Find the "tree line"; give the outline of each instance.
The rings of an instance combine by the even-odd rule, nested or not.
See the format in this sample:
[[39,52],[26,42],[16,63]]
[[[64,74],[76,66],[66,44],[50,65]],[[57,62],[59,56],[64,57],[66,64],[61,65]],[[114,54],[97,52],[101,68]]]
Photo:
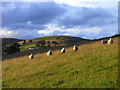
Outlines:
[[[20,44],[17,42],[12,42],[12,43],[4,45],[2,45],[2,54],[8,54],[20,52]],[[43,40],[40,40],[42,41],[37,41],[36,43],[36,47],[43,47],[47,44],[48,47],[52,46],[50,44],[50,41],[45,42],[47,41]],[[52,41],[51,43],[52,43],[56,46],[58,43],[56,41]],[[22,45],[26,45],[27,44],[25,39],[24,41],[23,39],[23,41]],[[29,40],[29,44],[33,42],[32,40]]]

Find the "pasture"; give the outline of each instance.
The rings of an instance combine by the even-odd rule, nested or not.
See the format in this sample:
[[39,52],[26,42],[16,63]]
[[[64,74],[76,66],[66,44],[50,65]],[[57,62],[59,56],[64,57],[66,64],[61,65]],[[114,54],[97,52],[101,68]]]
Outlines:
[[34,59],[29,59],[28,56],[23,56],[2,61],[2,87],[5,88],[118,88],[118,38],[114,38],[114,43],[110,45],[106,44],[100,44],[100,41],[96,41],[92,43],[90,43],[82,44],[78,46],[79,50],[77,51],[73,51],[72,48],[74,47],[66,47],[66,53],[62,54],[61,52],[60,54],[60,49],[57,49],[54,51],[52,56],[46,56],[47,52],[38,53],[34,55]]

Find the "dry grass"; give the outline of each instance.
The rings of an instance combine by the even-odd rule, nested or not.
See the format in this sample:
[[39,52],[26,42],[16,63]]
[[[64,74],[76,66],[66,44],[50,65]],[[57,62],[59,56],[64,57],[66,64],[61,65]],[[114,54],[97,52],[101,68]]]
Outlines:
[[2,62],[3,66],[2,65],[3,81],[3,87],[7,88],[14,88],[18,87],[23,88],[118,88],[117,82],[118,78],[118,38],[115,38],[113,44],[111,45],[104,45],[97,41],[92,43],[81,45],[79,46],[79,50],[76,52],[73,51],[71,47],[66,48],[66,53],[61,55],[60,50],[58,50],[54,51],[52,56],[48,56],[47,57],[46,52],[40,53],[35,54],[35,58],[31,60],[27,56],[6,60]]

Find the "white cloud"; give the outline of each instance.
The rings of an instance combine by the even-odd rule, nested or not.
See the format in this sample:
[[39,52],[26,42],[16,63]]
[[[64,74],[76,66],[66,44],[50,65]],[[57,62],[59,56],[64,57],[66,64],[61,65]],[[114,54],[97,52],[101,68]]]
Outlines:
[[6,7],[2,7],[2,10],[7,11],[7,10],[11,10],[15,8],[16,8],[14,4],[15,3],[10,2],[12,3],[7,4]]
[[[82,2],[79,0],[64,0],[60,1],[60,2],[55,0],[56,3],[63,3],[63,5],[59,5],[63,8],[65,8],[68,10],[63,14],[58,16],[56,15],[52,17],[54,17],[52,20],[49,16],[53,14],[51,13],[52,14],[46,13],[52,10],[47,10],[45,11],[44,8],[38,7],[37,8],[39,8],[36,12],[36,8],[35,9],[31,10],[31,8],[29,11],[29,5],[31,5],[26,3],[23,5],[22,3],[22,7],[20,7],[16,8],[18,5],[13,3],[9,4],[3,8],[9,13],[4,14],[4,13],[2,14],[7,16],[3,19],[3,21],[5,20],[6,22],[4,27],[8,27],[6,28],[1,30],[0,33],[1,33],[3,37],[11,37],[27,39],[35,38],[40,36],[59,35],[64,35],[77,36],[77,37],[94,39],[103,36],[101,37],[112,35],[117,33],[117,14],[117,1],[105,2]],[[13,13],[16,11],[19,11],[19,9],[22,9],[23,11],[20,10],[20,15],[19,13],[15,14],[10,14],[8,11],[14,11]],[[43,13],[45,12],[45,14],[42,15],[37,13],[39,12],[38,10],[40,10],[44,11],[39,13]],[[26,7],[27,7],[29,12],[32,12],[32,13],[28,14],[23,12],[27,12]],[[32,19],[26,19],[25,21],[24,17],[32,17]],[[22,18],[24,23],[22,23],[21,24]],[[65,4],[69,4],[67,5],[65,7],[64,5]],[[77,7],[72,7],[72,6],[79,6]],[[56,10],[57,13],[59,8],[57,9]],[[89,8],[84,8],[86,7],[91,7]],[[11,16],[16,16],[12,18]],[[96,7],[100,7],[101,8],[96,8]],[[50,23],[46,25],[45,24],[47,23]],[[72,5],[71,7],[68,5]],[[48,19],[47,19],[45,18],[49,17]],[[41,22],[45,22],[45,23],[41,23]],[[8,26],[7,21],[9,24]],[[10,23],[12,22],[14,22],[15,23]],[[53,11],[55,11],[54,8]],[[34,11],[35,11],[34,14],[33,11]],[[38,17],[35,16],[38,15]],[[96,17],[96,18],[93,17],[97,16]],[[50,21],[48,20],[50,18]],[[36,21],[36,22],[33,21],[37,20]],[[14,8],[16,9],[15,11]],[[62,10],[64,9],[59,9]],[[44,17],[41,16],[46,16]],[[11,22],[10,22],[9,21],[11,20]],[[22,12],[22,16],[21,14]]]
[[111,36],[117,33],[118,33],[117,24],[105,25],[102,27],[97,27],[85,28],[81,28],[81,26],[77,26],[72,28],[64,28],[64,26],[58,27],[56,26],[58,25],[52,24],[48,24],[50,25],[46,25],[46,29],[44,30],[38,30],[38,33],[44,36],[51,36],[53,32],[54,33],[56,31],[62,32],[60,34],[58,33],[55,35],[64,35],[75,36],[87,39],[96,39],[104,37]]
[[53,0],[2,0],[2,2],[53,2]]
[[90,28],[82,29],[79,27],[74,27],[76,28],[71,28],[66,30],[67,32],[71,32],[72,35],[72,33],[74,34],[81,33],[79,32],[85,31],[89,33],[99,33],[102,29],[98,27],[94,27]]
[[18,32],[16,31],[9,30],[6,28],[4,29],[0,29],[0,38],[9,38],[7,37],[11,38],[15,37],[14,36],[18,34]]
[[85,2],[118,2],[120,0],[52,0],[58,3],[71,3],[76,2],[74,3]]
[[26,39],[27,40],[36,38],[40,36],[37,31],[38,30],[33,30],[35,29],[31,30],[27,29],[27,30],[25,29],[21,29],[17,30],[19,29],[15,30],[19,32],[17,33],[19,34],[15,35],[15,38],[22,39]]
[[[88,39],[95,39],[107,36],[110,36],[115,34],[118,33],[117,26],[116,24],[106,25],[100,28],[100,27],[84,28],[80,28],[82,27],[78,26],[71,28],[64,28],[64,26],[58,27],[57,25],[53,24],[48,24],[47,26],[46,24],[46,29],[44,30],[13,30],[15,31],[11,30],[7,29],[8,28],[0,29],[0,35],[1,33],[0,37],[5,38],[13,38],[26,39],[24,38],[29,39],[31,39],[36,38],[41,36],[45,36],[58,35],[64,35],[75,36]],[[59,33],[54,33],[57,31]]]
[[[86,28],[84,29],[79,26],[78,26],[71,28],[64,28],[64,26],[58,27],[54,24],[48,24],[50,25],[45,25],[48,27],[44,30],[38,30],[39,35],[40,34],[44,34],[46,36],[52,34],[54,31],[67,32],[61,35],[71,35],[75,36],[76,35],[80,35],[78,34],[83,32],[81,31],[89,33],[100,33],[102,29],[98,27]],[[62,34],[57,34],[60,35]]]
[[44,34],[46,36],[53,33],[53,32],[57,30],[61,31],[61,29],[65,27],[61,26],[63,27],[56,27],[56,25],[54,24],[49,24],[44,26],[47,28],[44,30],[38,30],[39,35],[40,34]]
[[61,4],[65,4],[73,6],[82,7],[110,7],[117,6],[119,0],[54,0],[54,2]]
[[2,2],[53,2],[53,1],[61,3],[64,2],[118,2],[120,0],[2,0]]
[[26,22],[29,24],[31,24],[31,21]]

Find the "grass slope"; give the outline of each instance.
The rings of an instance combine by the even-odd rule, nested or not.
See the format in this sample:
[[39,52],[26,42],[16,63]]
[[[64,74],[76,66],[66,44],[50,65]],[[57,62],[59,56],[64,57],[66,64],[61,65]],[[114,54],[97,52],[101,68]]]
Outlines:
[[114,43],[111,45],[103,45],[99,43],[101,42],[95,41],[97,42],[81,45],[79,46],[79,50],[76,52],[72,51],[72,47],[66,49],[66,53],[61,55],[60,50],[58,50],[54,51],[52,56],[46,56],[46,53],[36,54],[34,59],[32,60],[28,59],[28,56],[21,57],[3,61],[2,64],[2,76],[3,80],[2,84],[3,88],[117,88],[118,86],[117,82],[118,78],[118,38],[114,38]]

